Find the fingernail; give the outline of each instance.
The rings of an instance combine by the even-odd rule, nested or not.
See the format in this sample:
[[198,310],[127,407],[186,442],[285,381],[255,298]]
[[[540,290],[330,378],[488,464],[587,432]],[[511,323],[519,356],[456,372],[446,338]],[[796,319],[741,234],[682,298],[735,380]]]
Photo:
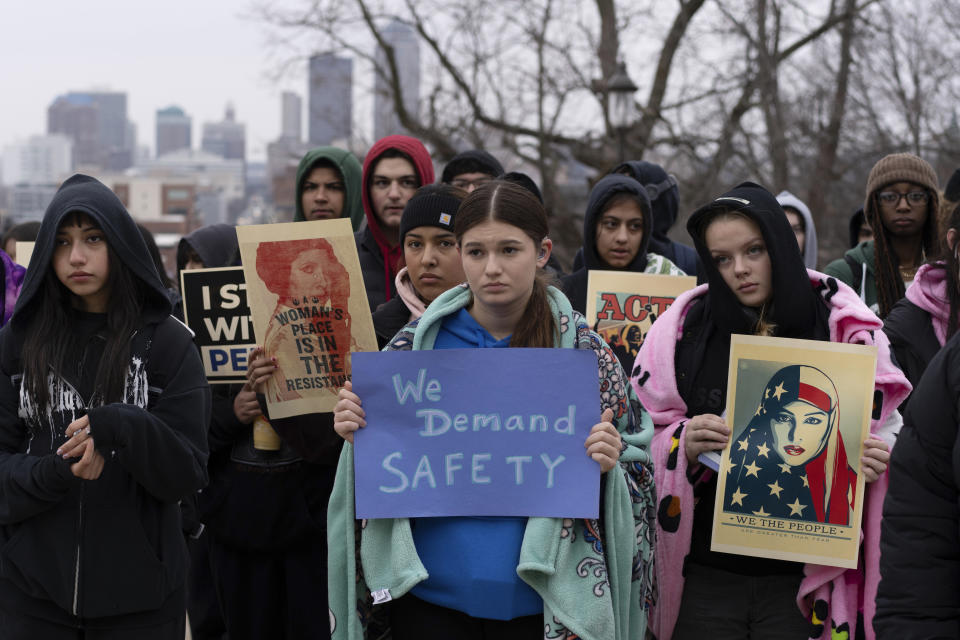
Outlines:
[[57,449],[56,453],[57,455],[61,455],[62,454],[62,450],[61,449]]

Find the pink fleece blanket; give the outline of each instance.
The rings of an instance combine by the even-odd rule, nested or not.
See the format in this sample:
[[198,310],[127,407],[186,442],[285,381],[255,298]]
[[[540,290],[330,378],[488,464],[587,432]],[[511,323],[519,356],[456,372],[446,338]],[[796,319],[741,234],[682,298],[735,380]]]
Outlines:
[[[658,533],[656,551],[656,573],[658,581],[658,601],[651,617],[653,631],[660,640],[671,639],[676,622],[683,590],[682,566],[685,556],[689,553],[694,509],[693,486],[687,478],[687,462],[684,449],[686,405],[678,393],[674,365],[676,344],[682,332],[684,319],[693,302],[708,291],[706,284],[683,294],[653,325],[639,353],[631,382],[642,404],[651,415],[657,429],[652,444],[658,499]],[[831,639],[831,629],[847,626],[850,639],[855,636],[858,610],[863,612],[866,638],[874,640],[872,624],[876,591],[879,580],[879,544],[881,512],[888,481],[886,473],[879,480],[868,485],[865,494],[861,542],[863,551],[860,566],[855,570],[807,564],[797,598],[798,605],[805,617],[817,626],[813,638]],[[888,339],[881,330],[882,323],[849,287],[833,278],[808,269],[811,284],[828,303],[830,340],[834,342],[875,345],[879,348],[875,386],[884,396],[880,418],[871,422],[870,431],[875,434],[912,389],[904,374],[891,362]]]
[[945,344],[947,331],[949,323],[949,313],[950,305],[946,289],[946,273],[941,265],[924,264],[918,270],[913,281],[906,291],[906,298],[913,303],[930,314],[935,335],[941,346]]
[[422,316],[426,308],[425,304],[419,297],[409,275],[407,267],[403,267],[397,274],[395,281],[398,294],[411,312],[411,321]]

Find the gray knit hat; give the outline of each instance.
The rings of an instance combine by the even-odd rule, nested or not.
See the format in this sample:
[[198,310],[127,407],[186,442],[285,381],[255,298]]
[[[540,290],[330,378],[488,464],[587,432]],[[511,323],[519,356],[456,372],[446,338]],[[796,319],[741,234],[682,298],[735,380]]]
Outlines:
[[867,180],[865,210],[869,208],[871,195],[878,190],[888,185],[902,181],[914,183],[925,187],[931,194],[934,200],[938,200],[938,181],[936,173],[930,164],[924,160],[912,154],[905,153],[887,155],[875,164],[871,170]]

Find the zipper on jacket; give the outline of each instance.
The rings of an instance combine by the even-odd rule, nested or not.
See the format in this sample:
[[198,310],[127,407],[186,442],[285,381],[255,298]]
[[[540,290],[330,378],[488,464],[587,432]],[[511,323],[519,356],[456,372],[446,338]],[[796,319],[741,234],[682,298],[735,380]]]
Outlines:
[[[86,480],[81,480],[80,495],[78,514],[77,539],[75,560],[74,589],[72,604],[72,614],[79,617],[79,596],[81,561],[81,553],[83,529],[83,500]],[[77,398],[79,398],[84,407],[85,415],[89,414],[92,402],[96,394],[96,388],[91,393],[90,402],[84,402],[82,396],[70,382],[63,376],[57,376],[59,380],[73,392]],[[139,331],[139,329],[133,331],[129,340],[132,341]],[[81,359],[81,365],[86,356],[86,346]],[[53,375],[57,375],[55,371]]]
[[74,616],[79,616],[78,610],[79,600],[79,588],[81,555],[81,543],[83,531],[82,529],[83,525],[83,501],[85,485],[81,479],[80,497],[78,513],[78,522],[75,564],[74,589],[72,608],[72,612]]

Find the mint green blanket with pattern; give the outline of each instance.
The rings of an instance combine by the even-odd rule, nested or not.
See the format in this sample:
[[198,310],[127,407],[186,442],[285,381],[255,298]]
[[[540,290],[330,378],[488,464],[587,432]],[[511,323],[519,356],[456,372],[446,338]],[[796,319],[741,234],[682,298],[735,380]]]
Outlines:
[[[601,486],[601,516],[599,520],[530,517],[526,526],[516,573],[544,599],[544,638],[599,640],[627,640],[644,638],[653,596],[653,557],[655,505],[652,464],[648,449],[654,429],[648,414],[642,409],[614,354],[556,288],[549,288],[550,304],[560,331],[559,348],[594,349],[598,359],[601,395],[597,416],[610,407],[624,443],[619,465],[605,474]],[[342,452],[328,511],[328,567],[330,622],[334,640],[363,640],[368,629],[373,636],[377,609],[400,597],[428,576],[417,554],[409,519],[355,520],[353,447],[347,442]],[[472,293],[463,285],[440,295],[419,319],[400,332],[384,350],[432,349],[443,318],[469,305]]]

